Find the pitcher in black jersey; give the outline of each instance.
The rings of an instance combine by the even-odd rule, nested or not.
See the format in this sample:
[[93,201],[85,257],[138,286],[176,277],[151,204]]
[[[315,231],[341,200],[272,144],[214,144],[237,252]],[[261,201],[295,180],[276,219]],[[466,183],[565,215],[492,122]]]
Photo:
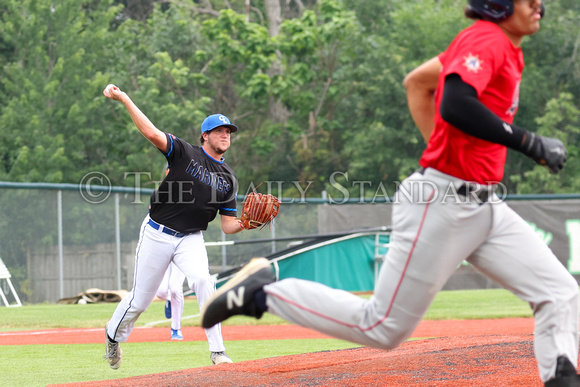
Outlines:
[[[200,309],[208,297],[215,292],[215,280],[210,276],[208,258],[202,233],[219,212],[223,233],[234,234],[243,230],[236,216],[237,179],[233,171],[225,162],[223,156],[230,146],[230,135],[238,129],[224,114],[214,114],[206,118],[201,125],[201,147],[192,145],[174,135],[158,130],[126,94],[114,85],[108,85],[103,92],[106,97],[123,103],[141,134],[161,151],[168,161],[169,173],[152,195],[150,201],[150,212],[145,218],[140,230],[140,235],[137,247],[133,289],[122,299],[106,326],[106,358],[111,368],[118,369],[122,359],[122,351],[118,343],[127,341],[136,321],[152,302],[169,265],[172,261],[186,276],[189,287],[196,293]],[[226,354],[220,324],[205,330],[208,341],[212,364],[233,363]]]

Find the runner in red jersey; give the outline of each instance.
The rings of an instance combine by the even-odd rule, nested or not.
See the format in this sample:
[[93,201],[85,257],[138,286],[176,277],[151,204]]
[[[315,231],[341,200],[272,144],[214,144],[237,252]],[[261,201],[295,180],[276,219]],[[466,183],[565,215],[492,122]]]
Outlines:
[[[494,23],[486,21],[477,21],[458,36],[444,53],[438,56],[443,66],[437,89],[443,91],[446,75],[456,74],[476,90],[479,101],[506,123],[511,124],[518,107],[520,82],[524,65],[523,56],[520,47],[515,47],[499,27]],[[443,93],[437,93],[436,100],[435,130],[419,163],[424,167],[431,167],[448,174],[465,180],[478,182],[484,184],[497,183],[502,180],[507,150],[505,146],[476,138],[458,129],[443,119],[439,113]]]
[[253,260],[209,298],[202,312],[202,326],[208,328],[238,313],[258,317],[267,311],[300,325],[346,340],[378,348],[389,349],[396,347],[412,334],[437,293],[464,260],[482,273],[530,304],[535,317],[534,345],[541,380],[548,386],[579,386],[576,370],[578,351],[578,283],[525,221],[498,198],[495,189],[503,175],[507,147],[522,152],[554,173],[561,170],[566,160],[566,149],[559,140],[543,137],[512,124],[518,106],[519,86],[524,63],[520,47],[523,37],[537,32],[544,9],[539,0],[470,0],[465,15],[479,20],[460,33],[445,52],[413,70],[404,80],[410,112],[428,145],[420,161],[422,168],[403,181],[396,194],[393,206],[391,242],[376,283],[373,297],[367,299],[314,282],[288,278],[276,282],[267,258]]

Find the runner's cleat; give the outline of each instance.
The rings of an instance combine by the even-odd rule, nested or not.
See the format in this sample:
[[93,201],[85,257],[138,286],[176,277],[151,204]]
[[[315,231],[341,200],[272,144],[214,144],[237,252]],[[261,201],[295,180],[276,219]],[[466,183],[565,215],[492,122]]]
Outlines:
[[209,328],[235,315],[245,315],[260,318],[264,311],[257,309],[254,299],[255,293],[265,285],[275,281],[275,277],[270,264],[266,258],[254,258],[245,266],[231,279],[216,291],[205,303],[202,309],[201,318],[201,324],[203,328]]

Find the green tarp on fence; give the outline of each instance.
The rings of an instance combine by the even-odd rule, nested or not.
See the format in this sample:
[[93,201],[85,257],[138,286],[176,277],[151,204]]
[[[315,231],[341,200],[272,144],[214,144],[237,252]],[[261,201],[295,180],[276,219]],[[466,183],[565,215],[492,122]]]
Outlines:
[[[375,233],[371,235],[363,235],[346,239],[344,238],[328,241],[323,245],[279,260],[278,264],[280,271],[280,279],[292,277],[310,280],[324,284],[333,288],[356,292],[365,292],[374,290],[375,274],[375,254],[385,255],[387,248],[383,246],[376,248],[377,237]],[[389,243],[389,235],[381,234],[378,239],[378,244],[383,245]]]

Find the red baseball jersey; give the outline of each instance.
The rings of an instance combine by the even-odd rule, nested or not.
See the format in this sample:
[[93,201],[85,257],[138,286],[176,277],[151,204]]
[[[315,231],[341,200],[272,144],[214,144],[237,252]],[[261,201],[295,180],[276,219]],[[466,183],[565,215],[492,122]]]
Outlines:
[[421,166],[434,168],[444,173],[466,180],[486,184],[499,183],[503,177],[507,147],[476,138],[463,132],[444,121],[439,114],[445,77],[450,74],[457,74],[477,91],[479,100],[501,119],[511,124],[518,108],[519,98],[519,89],[524,63],[521,48],[515,47],[500,28],[495,23],[484,21],[476,21],[473,25],[460,32],[447,49],[438,56],[443,66],[435,95],[436,110],[435,115],[435,127],[427,146],[419,162]]

